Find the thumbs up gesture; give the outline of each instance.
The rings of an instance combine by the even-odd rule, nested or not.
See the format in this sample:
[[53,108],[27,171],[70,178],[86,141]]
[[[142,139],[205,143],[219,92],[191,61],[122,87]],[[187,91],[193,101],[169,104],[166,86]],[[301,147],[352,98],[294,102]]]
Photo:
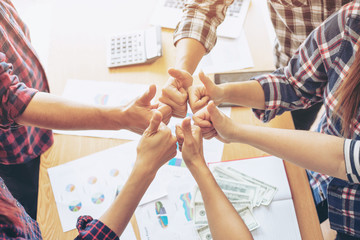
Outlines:
[[220,104],[222,101],[224,93],[223,89],[219,86],[217,85],[201,71],[199,74],[199,78],[203,84],[204,85],[197,85],[189,87],[188,91],[189,99],[189,104],[191,108],[193,113],[195,113],[207,105],[207,103],[211,100],[213,100],[215,104],[216,105]]
[[149,125],[150,119],[152,118],[154,111],[158,111],[161,113],[163,122],[168,123],[170,119],[172,112],[171,107],[164,104],[152,104],[151,101],[154,97],[156,93],[156,85],[151,85],[147,91],[137,98],[132,101],[123,108],[124,116],[122,119],[125,130],[126,129],[139,134],[142,134]]
[[158,110],[154,111],[149,125],[144,132],[140,141],[137,147],[137,159],[135,165],[137,167],[144,170],[149,171],[155,175],[157,171],[161,166],[172,158],[176,156],[177,150],[176,142],[177,142],[176,137],[171,134],[171,130],[162,122],[162,115]]

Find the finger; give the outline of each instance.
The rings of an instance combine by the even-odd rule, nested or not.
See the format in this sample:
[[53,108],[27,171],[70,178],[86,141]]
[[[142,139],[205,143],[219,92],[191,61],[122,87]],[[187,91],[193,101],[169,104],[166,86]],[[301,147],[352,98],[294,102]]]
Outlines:
[[159,111],[155,111],[153,114],[152,119],[151,117],[150,123],[148,127],[144,132],[144,135],[147,136],[151,136],[157,132],[159,128],[159,126],[162,120],[162,116],[160,112]]
[[215,124],[220,122],[220,120],[224,117],[222,112],[216,107],[213,101],[210,101],[207,107],[207,109],[210,115],[211,121],[212,122]]
[[178,125],[176,125],[175,132],[177,140],[179,146],[179,150],[182,151],[182,146],[184,139],[183,131],[182,130],[180,126]]
[[205,139],[210,139],[218,135],[217,134],[217,133],[215,129],[213,129],[213,130],[207,133],[204,133],[203,136]]
[[158,110],[159,111],[160,111],[163,117],[163,120],[167,118],[169,117],[167,116],[171,116],[172,110],[173,109],[169,106],[165,104],[160,104]]
[[180,70],[173,68],[169,68],[168,71],[169,75],[177,80],[181,85],[183,87],[186,89],[192,85],[193,80],[191,74],[186,71],[182,70]]
[[[173,87],[169,87],[167,88],[163,88],[162,91],[162,95],[159,99],[160,101],[165,103],[166,105],[167,103],[163,101],[170,101],[176,104],[177,105],[185,105],[188,97],[187,93],[184,88],[176,89],[178,88]],[[172,106],[175,104],[171,105]]]
[[184,137],[184,141],[191,140],[193,139],[191,125],[191,119],[189,117],[185,118],[182,122],[181,126],[183,133]]
[[206,105],[209,100],[209,98],[210,97],[206,96],[206,90],[204,86],[194,86],[196,87],[191,87],[188,89],[188,93],[189,103],[193,113],[195,113]]
[[213,127],[211,122],[206,117],[204,113],[200,114],[194,114],[193,117],[194,124],[202,128],[209,128]]
[[139,101],[144,104],[150,104],[151,101],[154,97],[156,93],[156,85],[152,84],[152,86],[151,84],[149,88],[139,99]]
[[205,75],[203,71],[200,71],[199,76],[200,81],[204,84],[205,88],[207,89],[211,88],[214,84],[212,80]]

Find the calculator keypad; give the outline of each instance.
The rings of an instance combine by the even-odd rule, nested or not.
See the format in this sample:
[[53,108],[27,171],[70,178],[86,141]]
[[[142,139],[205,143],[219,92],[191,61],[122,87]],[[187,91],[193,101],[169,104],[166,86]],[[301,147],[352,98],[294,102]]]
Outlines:
[[144,63],[146,60],[145,48],[144,37],[144,32],[138,32],[116,36],[113,36],[110,41],[110,49],[109,53],[108,66],[113,67],[129,65]]

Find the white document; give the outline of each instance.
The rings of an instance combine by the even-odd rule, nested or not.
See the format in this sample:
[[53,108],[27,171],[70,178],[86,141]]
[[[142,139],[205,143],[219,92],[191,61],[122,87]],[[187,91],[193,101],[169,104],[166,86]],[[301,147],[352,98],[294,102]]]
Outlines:
[[[122,106],[127,104],[148,90],[149,85],[137,84],[131,84],[119,82],[109,82],[86,80],[69,79],[67,82],[62,96],[69,99],[82,103],[106,106]],[[140,139],[140,135],[134,133],[126,130],[120,130],[116,131],[108,130],[90,130],[74,131],[54,130],[54,133],[70,135],[84,136],[108,138],[135,140]]]
[[[136,211],[136,217],[140,233],[141,239],[144,240],[170,239],[175,240],[198,240],[198,235],[194,227],[193,218],[193,209],[191,209],[191,205],[192,191],[196,183],[187,168],[182,168],[183,172],[182,176],[174,177],[168,179],[169,184],[168,187],[168,195],[155,201],[139,206]],[[162,168],[167,171],[173,167],[165,165]]]
[[[131,172],[136,158],[136,152],[137,142],[131,142],[112,148],[48,169],[49,176],[63,230],[65,232],[75,228],[77,218],[82,215],[89,215],[94,218],[98,218],[106,211],[113,201],[118,192],[121,191]],[[149,188],[141,201],[142,204],[167,195],[166,187],[161,187],[161,183],[165,184],[161,178],[160,183],[154,182],[160,188],[152,187]]]
[[266,156],[268,157],[263,157],[215,163],[209,163],[210,169],[214,166],[231,167],[250,176],[265,182],[278,188],[278,190],[272,202],[267,206],[261,206],[253,209],[254,216],[260,225],[260,227],[252,232],[253,236],[255,240],[276,240],[301,239],[299,228],[288,182],[283,162],[281,159],[273,156]]
[[196,75],[201,69],[208,74],[213,73],[217,73],[226,72],[243,69],[245,68],[249,68],[254,66],[251,53],[248,44],[244,31],[242,31],[239,37],[235,39],[224,38],[218,37],[215,47],[211,51],[208,55],[204,56],[200,62],[195,72]]

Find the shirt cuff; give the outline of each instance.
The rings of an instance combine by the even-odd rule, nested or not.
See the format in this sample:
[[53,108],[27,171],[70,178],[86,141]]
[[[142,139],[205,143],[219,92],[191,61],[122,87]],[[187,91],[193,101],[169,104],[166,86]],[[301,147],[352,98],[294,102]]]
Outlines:
[[280,107],[281,103],[280,99],[277,99],[273,96],[278,96],[280,95],[273,86],[275,86],[274,85],[269,75],[264,76],[262,75],[263,76],[258,76],[251,79],[252,80],[257,81],[261,86],[264,92],[265,100],[265,109],[263,110],[256,109],[252,109],[255,116],[259,119],[264,122],[268,122],[274,118],[278,115],[282,114],[285,110],[284,108]]
[[346,172],[349,182],[354,183],[360,183],[360,141],[348,139],[345,139],[344,146],[344,152],[345,164]]
[[117,240],[120,238],[111,229],[99,220],[94,219],[90,216],[80,216],[77,221],[76,227],[78,230],[79,234],[77,238],[75,239],[83,239],[87,240],[87,239],[91,240],[95,239],[102,240]]

